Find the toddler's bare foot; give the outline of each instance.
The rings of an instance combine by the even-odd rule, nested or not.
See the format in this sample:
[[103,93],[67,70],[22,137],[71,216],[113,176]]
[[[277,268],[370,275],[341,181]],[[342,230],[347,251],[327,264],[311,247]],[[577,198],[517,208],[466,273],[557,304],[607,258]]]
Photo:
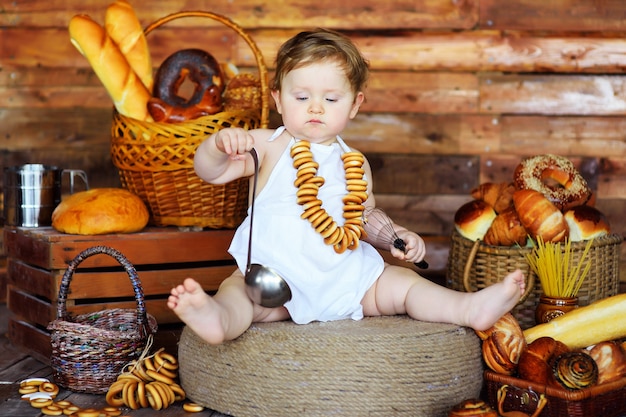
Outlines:
[[508,312],[516,306],[526,289],[526,284],[523,274],[520,270],[516,270],[505,277],[502,281],[492,285],[475,293],[470,301],[472,305],[469,310],[468,325],[476,330],[485,330],[491,327],[500,317]]
[[199,336],[210,344],[219,344],[223,342],[225,334],[221,320],[220,307],[217,302],[204,291],[199,283],[191,278],[186,278],[182,284],[173,288],[167,302],[167,306],[175,312],[177,316]]

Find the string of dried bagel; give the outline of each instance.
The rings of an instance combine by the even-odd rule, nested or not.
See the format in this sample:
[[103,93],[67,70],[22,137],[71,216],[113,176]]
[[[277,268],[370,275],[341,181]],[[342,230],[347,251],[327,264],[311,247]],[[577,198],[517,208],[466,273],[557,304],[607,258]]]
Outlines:
[[309,221],[316,231],[323,237],[326,244],[333,246],[335,252],[341,254],[347,249],[353,250],[358,247],[360,238],[367,236],[363,226],[363,213],[365,208],[363,204],[367,199],[367,181],[363,179],[365,171],[362,167],[364,163],[364,156],[358,152],[347,152],[342,155],[345,173],[347,194],[343,198],[343,211],[344,225],[340,227],[322,206],[323,202],[318,197],[319,188],[325,183],[324,177],[317,176],[319,165],[315,160],[308,141],[298,141],[292,147],[290,153],[293,160],[293,165],[297,170],[296,178],[294,185],[299,189],[296,193],[297,203],[303,207],[301,218]]
[[[159,410],[167,408],[175,402],[185,400],[186,394],[182,387],[176,382],[178,378],[178,361],[174,356],[166,352],[161,348],[151,355],[146,355],[151,345],[147,345],[140,357],[136,360],[131,361],[117,379],[109,388],[106,394],[106,403],[115,407],[126,406],[134,410],[141,408],[151,408],[155,410]],[[182,405],[184,410],[190,412],[200,412],[205,408],[194,403],[188,402]]]

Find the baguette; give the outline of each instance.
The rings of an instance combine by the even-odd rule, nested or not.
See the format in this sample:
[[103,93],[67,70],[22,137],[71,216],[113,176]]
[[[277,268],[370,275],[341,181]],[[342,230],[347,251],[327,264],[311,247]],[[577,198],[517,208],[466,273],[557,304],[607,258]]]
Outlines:
[[620,294],[596,301],[586,306],[577,308],[546,323],[535,326],[525,330],[524,335],[527,343],[531,343],[538,338],[546,336],[551,337],[565,344],[571,349],[585,348],[603,341],[619,339],[626,336],[626,294]]
[[105,29],[107,33],[118,46],[131,67],[149,91],[153,90],[153,74],[152,61],[144,31],[132,6],[125,0],[117,0],[107,7],[105,15]]
[[147,121],[151,119],[147,109],[147,104],[151,94],[135,73],[117,46],[107,34],[102,26],[86,15],[76,15],[70,21],[69,26],[70,40],[80,53],[85,56],[112,99],[115,107],[120,114],[140,120]]

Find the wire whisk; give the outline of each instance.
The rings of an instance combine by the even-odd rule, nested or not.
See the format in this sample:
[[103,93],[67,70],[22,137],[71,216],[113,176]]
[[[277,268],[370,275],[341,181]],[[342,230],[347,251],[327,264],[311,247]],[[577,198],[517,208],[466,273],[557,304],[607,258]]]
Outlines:
[[[393,227],[393,224],[390,218],[385,211],[377,207],[376,207],[364,213],[364,222],[363,227],[368,234],[375,234],[385,243],[392,245],[397,249],[406,252],[406,244],[403,239],[400,238]],[[414,264],[419,268],[427,269],[430,265],[424,260],[421,261]]]

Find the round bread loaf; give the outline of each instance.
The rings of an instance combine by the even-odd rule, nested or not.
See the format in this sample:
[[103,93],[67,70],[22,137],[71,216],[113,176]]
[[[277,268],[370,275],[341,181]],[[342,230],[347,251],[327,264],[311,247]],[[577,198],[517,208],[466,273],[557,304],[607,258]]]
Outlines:
[[581,241],[603,236],[610,233],[610,227],[606,216],[596,208],[585,205],[572,208],[564,213],[564,218],[569,228],[569,237],[571,241]]
[[496,216],[496,213],[492,206],[481,200],[472,200],[459,208],[455,214],[454,220],[455,226],[459,233],[464,237],[470,240],[475,241],[483,238]]
[[65,198],[54,210],[52,216],[52,227],[60,232],[71,234],[86,235],[93,235],[117,233],[131,233],[140,231],[147,225],[149,218],[149,213],[144,203],[139,197],[127,190],[119,188],[96,188],[76,193]]

